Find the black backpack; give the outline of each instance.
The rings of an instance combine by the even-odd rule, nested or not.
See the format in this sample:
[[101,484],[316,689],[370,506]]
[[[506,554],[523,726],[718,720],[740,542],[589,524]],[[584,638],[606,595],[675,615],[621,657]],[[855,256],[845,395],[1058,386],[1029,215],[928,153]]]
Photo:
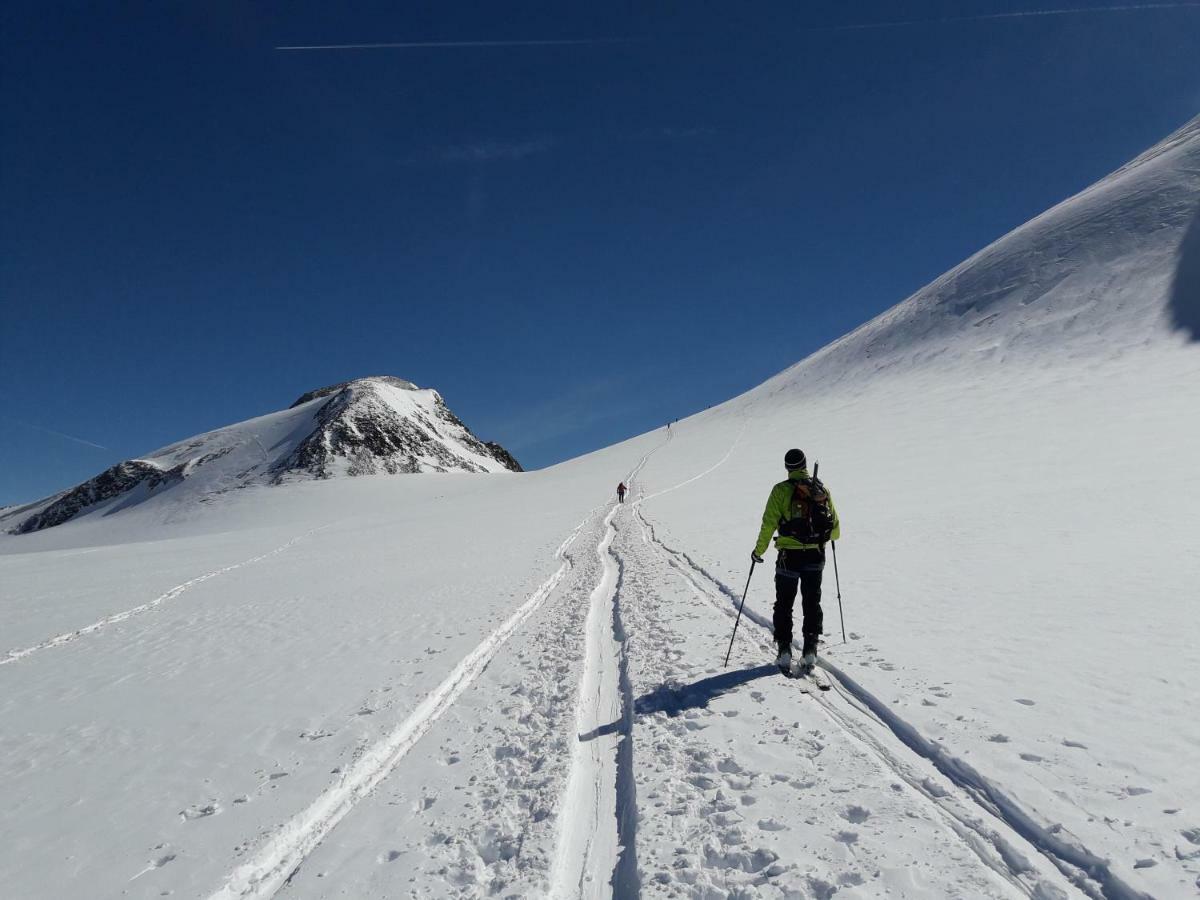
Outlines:
[[795,480],[788,518],[781,520],[778,526],[778,533],[804,544],[823,545],[830,540],[835,524],[834,514],[829,493],[821,482],[815,476],[808,478]]

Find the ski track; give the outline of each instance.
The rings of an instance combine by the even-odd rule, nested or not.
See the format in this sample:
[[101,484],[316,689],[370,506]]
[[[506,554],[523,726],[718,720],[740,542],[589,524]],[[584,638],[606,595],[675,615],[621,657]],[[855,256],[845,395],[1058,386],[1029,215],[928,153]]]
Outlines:
[[[803,851],[784,843],[757,840],[740,826],[748,808],[756,809],[755,782],[806,789],[813,785],[792,776],[792,768],[756,770],[727,736],[715,741],[700,737],[709,726],[685,698],[694,685],[684,683],[706,668],[703,664],[685,665],[688,653],[671,644],[643,643],[641,632],[635,645],[648,655],[638,659],[643,682],[638,703],[638,744],[656,748],[640,764],[650,768],[647,803],[661,815],[647,825],[647,867],[642,877],[655,896],[753,897],[769,884],[786,896],[829,897],[841,887],[861,885],[883,864],[876,847],[863,859],[819,852],[801,839]],[[687,571],[682,571],[650,540],[648,527],[639,519],[642,545],[662,563],[651,565],[648,558],[630,573],[630,594],[643,602],[631,608],[641,617],[638,629],[655,635],[672,634],[673,623],[712,616],[694,613],[695,605],[675,600],[662,608],[660,589],[669,580],[663,569],[681,578],[697,602],[718,607]],[[789,728],[783,723],[802,717],[803,695],[817,689],[799,679],[775,696],[779,703],[791,692],[793,706],[776,707],[775,726],[757,742],[761,747],[786,730],[785,742],[792,740],[799,768],[815,763],[828,742],[812,722],[800,730],[798,720]],[[845,776],[860,789],[889,783],[899,791],[894,775],[850,736],[829,728],[840,736],[846,765],[857,774]],[[1014,883],[1002,865],[988,865],[988,876],[978,875],[967,891],[944,896],[1012,896],[983,889],[995,875],[1020,895],[1029,895],[1027,887]],[[900,808],[913,819],[944,830],[946,824],[932,800],[921,795],[905,798]],[[699,684],[721,681],[730,686],[776,675],[775,666],[766,664],[749,669],[706,677]],[[947,848],[946,859],[979,859],[979,852],[964,841],[962,847]],[[809,795],[801,819],[812,827],[811,817],[822,804],[816,795]],[[773,818],[759,821],[759,830],[788,830]],[[887,790],[881,802],[886,809],[897,795]],[[758,756],[753,747],[740,746],[748,757]],[[955,843],[956,834],[947,831],[946,838]]]
[[615,609],[619,570],[609,550],[616,533],[612,522],[620,506],[615,504],[604,519],[605,534],[595,551],[602,564],[600,579],[591,593],[585,629],[585,657],[576,713],[576,729],[578,736],[572,748],[572,761],[566,789],[559,807],[562,820],[550,895],[559,898],[603,896],[611,873],[615,870],[618,851],[615,756],[601,726],[621,716],[621,695],[611,674],[620,665],[613,639],[604,634],[604,621]]
[[[886,769],[934,804],[957,835],[974,851],[981,861],[1024,892],[1040,897],[1041,884],[1029,885],[1022,877],[1032,875],[1036,870],[1004,836],[964,809],[955,809],[939,791],[931,791],[927,781],[887,745],[895,742],[928,762],[977,805],[1049,861],[1082,893],[1097,900],[1150,900],[1149,896],[1132,888],[1112,872],[1107,862],[1079,845],[1066,841],[1035,821],[1015,799],[960,758],[924,737],[918,730],[836,666],[823,659],[819,662],[829,675],[836,696],[851,709],[884,726],[894,741],[885,742],[864,722],[814,691],[809,692],[834,724],[879,759]],[[735,615],[740,596],[684,553],[661,542],[640,507],[641,501],[635,502],[635,513],[649,541],[654,544],[695,591],[731,617]],[[751,610],[743,610],[742,616],[770,632],[772,624],[766,617]],[[732,605],[717,600],[698,580],[696,576],[715,587]],[[767,643],[760,639],[755,642],[768,650]]]
[[297,536],[271,551],[193,578],[174,587],[153,600],[139,606],[114,614],[82,628],[56,636],[29,647],[10,651],[0,661],[0,666],[12,663],[41,651],[66,644],[153,609],[179,596],[194,586],[236,570],[259,562],[283,552],[302,540],[328,527],[322,526]]
[[[692,477],[672,486],[648,495],[642,495],[632,506],[639,507],[645,501],[670,493],[705,477],[726,463],[739,443],[746,429],[748,419],[744,419],[737,435],[724,456],[716,463],[707,469]],[[670,442],[674,435],[672,431],[662,446]],[[641,462],[638,468],[645,464],[649,457]]]
[[386,777],[483,671],[496,653],[522,624],[544,603],[571,568],[566,552],[594,513],[593,508],[566,538],[554,554],[561,564],[526,600],[512,615],[471,651],[398,727],[373,745],[306,809],[281,826],[258,850],[250,860],[236,868],[224,885],[210,896],[210,900],[231,900],[235,898],[268,899],[288,882],[304,861],[338,823]]
[[[556,898],[639,897],[641,889],[636,845],[638,816],[633,752],[635,706],[629,668],[629,639],[620,609],[628,561],[614,547],[622,504],[613,504],[601,523],[602,535],[594,551],[601,572],[590,594],[584,630],[584,661],[576,707],[570,768],[558,806],[559,820],[549,894]],[[928,763],[1005,830],[1042,855],[1080,891],[1095,900],[1147,900],[1113,873],[1106,861],[1040,825],[997,784],[926,737],[835,665],[821,660],[834,689],[828,696],[800,687],[816,701],[828,721],[939,814],[942,822],[982,863],[1022,893],[1036,897],[1061,894],[1038,877],[1039,872],[1006,837],[921,772],[904,750]],[[209,900],[274,897],[332,829],[380,784],[481,673],[507,640],[546,602],[573,566],[566,553],[601,507],[594,507],[554,551],[561,565],[494,631],[482,641],[402,723],[374,745],[304,810],[279,827],[248,861],[237,867]],[[732,619],[741,596],[685,553],[662,542],[642,509],[643,502],[698,481],[727,462],[741,438],[744,425],[726,454],[706,471],[630,503],[630,518],[639,525],[642,538],[702,598]],[[0,658],[1,666],[90,634],[151,609],[208,580],[274,556],[321,529],[313,529],[268,552],[186,581],[150,602]],[[674,438],[670,432],[664,441],[644,455],[625,480],[631,486],[650,458]],[[743,617],[769,631],[770,620],[753,610],[744,610]],[[741,636],[762,649],[768,647],[762,636],[747,628]]]
[[[559,805],[561,823],[549,896],[556,898],[638,897],[640,893],[636,855],[636,791],[633,770],[633,700],[628,668],[628,641],[620,611],[623,565],[611,548],[617,532],[614,520],[624,504],[617,503],[604,519],[604,535],[596,549],[602,567],[600,579],[591,593],[585,629],[585,656],[576,714],[576,733],[567,785]],[[630,488],[648,460],[674,438],[669,430],[665,440],[643,457],[624,480]]]

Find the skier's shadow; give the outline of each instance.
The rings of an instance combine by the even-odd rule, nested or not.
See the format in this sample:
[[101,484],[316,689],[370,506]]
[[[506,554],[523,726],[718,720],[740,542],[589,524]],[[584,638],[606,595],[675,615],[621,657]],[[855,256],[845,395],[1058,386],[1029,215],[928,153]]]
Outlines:
[[[705,678],[691,684],[662,684],[634,701],[634,715],[644,715],[663,712],[672,717],[691,709],[707,708],[711,701],[729,691],[751,681],[776,674],[778,670],[774,664],[766,664],[755,667],[727,672]],[[619,719],[579,736],[579,740],[586,742],[602,736],[623,732],[623,720]]]

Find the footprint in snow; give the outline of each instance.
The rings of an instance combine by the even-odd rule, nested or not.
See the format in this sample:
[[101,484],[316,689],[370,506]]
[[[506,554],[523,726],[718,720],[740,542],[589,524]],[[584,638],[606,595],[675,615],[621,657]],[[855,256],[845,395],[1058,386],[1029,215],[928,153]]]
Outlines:
[[1070,748],[1081,749],[1088,749],[1087,746],[1082,743],[1068,739],[1064,739],[1062,742],[1063,746]]
[[843,843],[850,846],[858,842],[859,836],[857,832],[843,830],[838,832],[835,838],[838,842]]
[[203,805],[194,805],[184,810],[180,811],[179,816],[185,821],[198,819],[212,816],[218,814],[221,810],[220,804],[215,801],[211,803]]
[[1150,789],[1142,787],[1126,787],[1122,792],[1128,796],[1140,796],[1151,793]]
[[1019,755],[1022,760],[1035,763],[1044,761],[1044,758],[1036,754],[1023,752],[1019,754]]
[[986,739],[990,742],[999,743],[1008,743],[1011,739],[1006,735],[998,733],[993,735]]
[[160,868],[175,860],[178,856],[174,853],[169,853],[155,859],[148,861],[145,867],[128,880],[132,882],[143,875]]
[[806,876],[807,885],[815,900],[831,900],[839,889],[837,885],[827,882],[815,876]]
[[867,821],[871,814],[870,810],[857,805],[852,805],[843,810],[842,817],[852,824],[861,824]]
[[385,853],[381,853],[377,858],[377,862],[381,864],[393,862],[401,857],[402,855],[401,851],[395,850],[390,850]]
[[788,830],[788,826],[773,818],[767,818],[758,820],[757,827],[761,830],[774,832]]
[[1016,698],[1014,702],[1027,706],[1033,706],[1037,704],[1034,700],[1026,698]]

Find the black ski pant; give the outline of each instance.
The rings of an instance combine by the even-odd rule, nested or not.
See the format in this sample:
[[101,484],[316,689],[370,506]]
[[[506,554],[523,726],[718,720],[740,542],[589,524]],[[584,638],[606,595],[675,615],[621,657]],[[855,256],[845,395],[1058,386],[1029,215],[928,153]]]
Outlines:
[[774,636],[778,646],[790,648],[793,638],[793,608],[797,593],[801,595],[802,615],[802,633],[805,639],[804,643],[815,649],[817,637],[822,633],[823,613],[821,606],[821,588],[825,555],[823,550],[780,550],[775,576],[776,598],[773,611]]

